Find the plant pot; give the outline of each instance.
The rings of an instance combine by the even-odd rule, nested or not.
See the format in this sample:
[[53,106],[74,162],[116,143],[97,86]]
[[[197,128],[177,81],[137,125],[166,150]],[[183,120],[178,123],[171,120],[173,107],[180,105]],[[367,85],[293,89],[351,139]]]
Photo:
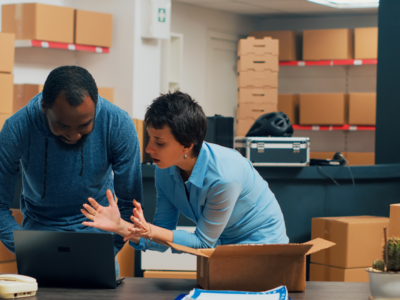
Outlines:
[[371,296],[370,299],[378,300],[381,299],[400,300],[400,272],[386,272],[376,271],[371,268],[366,269],[369,274],[369,279]]

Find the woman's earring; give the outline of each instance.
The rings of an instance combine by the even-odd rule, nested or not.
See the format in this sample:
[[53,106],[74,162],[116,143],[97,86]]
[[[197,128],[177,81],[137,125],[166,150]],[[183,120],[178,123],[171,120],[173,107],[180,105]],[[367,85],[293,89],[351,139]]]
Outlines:
[[182,157],[185,159],[187,159],[187,155],[186,154]]

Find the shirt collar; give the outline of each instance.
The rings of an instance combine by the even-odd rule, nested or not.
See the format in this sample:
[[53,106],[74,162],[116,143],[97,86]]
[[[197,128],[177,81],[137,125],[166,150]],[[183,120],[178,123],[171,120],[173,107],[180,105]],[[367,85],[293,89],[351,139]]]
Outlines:
[[[209,157],[209,152],[208,147],[206,142],[203,142],[200,152],[194,167],[191,175],[188,181],[190,182],[199,188],[202,188],[204,182],[206,171],[208,167]],[[180,173],[180,169],[176,166],[172,166],[170,170],[170,175],[174,176],[175,181],[179,181],[182,180],[181,174]]]

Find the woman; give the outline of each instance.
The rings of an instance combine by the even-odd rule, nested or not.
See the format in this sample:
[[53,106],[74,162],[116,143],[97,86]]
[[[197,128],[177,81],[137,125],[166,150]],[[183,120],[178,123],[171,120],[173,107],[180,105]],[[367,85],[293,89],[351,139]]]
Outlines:
[[[171,242],[194,248],[211,248],[221,244],[253,244],[288,243],[283,216],[279,205],[267,183],[252,166],[250,162],[235,150],[204,142],[207,126],[207,119],[201,107],[186,94],[178,91],[162,95],[153,101],[146,112],[145,121],[150,140],[145,151],[150,154],[156,166],[155,177],[157,196],[157,206],[153,225],[146,221],[140,204],[134,200],[132,224],[121,219],[118,209],[111,192],[107,191],[110,207],[102,207],[94,199],[88,198],[91,205],[85,204],[82,213],[93,222],[83,222],[84,225],[95,227],[121,235],[136,249],[165,251],[166,247],[152,241],[153,239],[166,242]],[[197,224],[195,234],[180,230],[175,230],[180,212]]]

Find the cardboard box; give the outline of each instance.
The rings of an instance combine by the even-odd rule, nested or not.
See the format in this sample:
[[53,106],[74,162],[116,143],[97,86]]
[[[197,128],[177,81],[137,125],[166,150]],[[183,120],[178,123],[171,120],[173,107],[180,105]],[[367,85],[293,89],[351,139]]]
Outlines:
[[240,39],[238,46],[238,56],[246,55],[251,54],[261,55],[266,54],[270,54],[275,56],[279,56],[279,41],[275,39],[269,37],[265,37],[262,39],[256,39],[253,37],[249,37],[246,39]]
[[144,124],[144,120],[132,119],[135,125],[135,126],[137,133],[140,146],[141,158],[141,162],[144,163],[146,158],[146,156],[145,147],[148,145],[145,145],[144,136],[144,129],[145,131]]
[[0,112],[0,130],[1,130],[5,122],[8,118],[12,116],[12,114],[1,114]]
[[120,277],[134,277],[134,259],[135,249],[129,245],[129,241],[128,243],[127,241],[121,250],[117,255],[117,260],[119,264],[120,272]]
[[297,94],[279,94],[278,97],[278,111],[285,113],[288,117],[292,124],[299,124],[299,95]]
[[390,213],[389,232],[389,237],[396,237],[400,238],[400,203],[396,203],[398,204],[391,204],[390,207]]
[[197,284],[204,289],[217,290],[264,291],[285,284],[289,292],[300,291],[304,291],[306,287],[306,256],[313,253],[332,247],[334,243],[321,239],[317,239],[301,244],[275,244],[253,245],[243,244],[218,246],[214,249],[195,249],[176,244],[157,241],[159,243],[173,248],[179,251],[193,254],[197,256]]
[[20,40],[27,40],[31,39],[67,43],[73,43],[74,39],[74,9],[69,7],[65,7],[34,3],[26,3],[22,4],[10,4],[2,6],[2,31],[16,34],[15,39]]
[[313,159],[327,159],[331,160],[335,154],[337,152],[310,152],[310,158]]
[[349,121],[348,121],[350,125],[365,125],[376,126],[376,93],[350,93],[349,96]]
[[9,274],[18,274],[17,270],[17,266],[16,261],[12,261],[14,262],[10,262],[0,263],[0,273]]
[[279,61],[295,61],[301,59],[300,52],[301,34],[293,31],[256,31],[249,34],[257,39],[261,39],[265,37],[269,37],[279,40]]
[[12,114],[13,112],[13,95],[14,91],[13,84],[13,76],[12,74],[0,73],[0,114]]
[[26,106],[33,97],[42,92],[43,88],[43,85],[25,84],[14,84],[13,108],[13,113],[14,113]]
[[75,44],[89,45],[93,46],[108,47],[108,48],[112,46],[112,14],[102,13],[89,11],[79,10],[75,10],[75,31],[74,40]]
[[300,94],[300,103],[299,107],[300,115],[300,125],[343,125],[347,123],[347,119],[348,97],[346,94],[338,93],[332,93],[330,94]]
[[248,70],[239,72],[238,79],[238,88],[278,88],[278,72],[274,72],[269,70],[261,71]]
[[347,282],[369,282],[369,277],[365,267],[361,268],[339,268],[320,264],[310,263],[310,281],[324,281]]
[[99,95],[112,103],[114,103],[114,89],[109,87],[98,87],[98,93]]
[[346,152],[345,155],[346,159],[348,162],[350,166],[363,165],[374,165],[375,163],[375,153],[373,152]]
[[15,34],[11,33],[8,33],[0,32],[0,72],[11,73],[13,72],[14,65],[15,51]]
[[355,28],[354,33],[354,59],[377,59],[378,55],[378,27],[369,27],[367,28]]
[[[10,251],[0,242],[0,262],[6,262],[15,261],[16,259],[15,254]],[[23,220],[23,216],[20,210],[18,209],[11,209],[13,215],[17,223],[21,225]],[[0,269],[0,273],[4,273],[1,271]],[[0,268],[1,270],[1,266]]]
[[172,271],[146,271],[142,274],[144,278],[165,278],[184,279],[196,279],[196,272]]
[[276,72],[280,71],[279,70],[279,62],[278,57],[270,54],[257,55],[255,54],[249,54],[245,55],[239,56],[238,61],[238,69],[237,67],[238,72],[243,71],[250,70],[261,71],[268,70]]
[[258,118],[266,113],[275,112],[278,110],[277,104],[268,104],[270,103],[265,104],[243,103],[239,105],[237,111],[237,118],[240,119],[251,119],[255,121]]
[[239,119],[237,122],[236,132],[236,136],[245,136],[253,124],[254,124],[255,120],[251,119]]
[[369,216],[354,216],[350,217],[334,217],[312,218],[312,239],[321,238],[334,242],[336,246],[326,251],[311,255],[311,262],[326,265],[343,268],[353,268],[370,267],[373,261],[382,257],[382,246],[384,242],[383,232],[383,228],[389,226],[389,218]]
[[325,60],[348,59],[353,59],[353,32],[349,29],[325,29],[323,30],[304,30],[303,35],[303,60]]
[[239,88],[238,91],[238,102],[239,104],[244,103],[253,103],[260,104],[264,103],[277,104],[278,102],[278,89],[274,88]]

